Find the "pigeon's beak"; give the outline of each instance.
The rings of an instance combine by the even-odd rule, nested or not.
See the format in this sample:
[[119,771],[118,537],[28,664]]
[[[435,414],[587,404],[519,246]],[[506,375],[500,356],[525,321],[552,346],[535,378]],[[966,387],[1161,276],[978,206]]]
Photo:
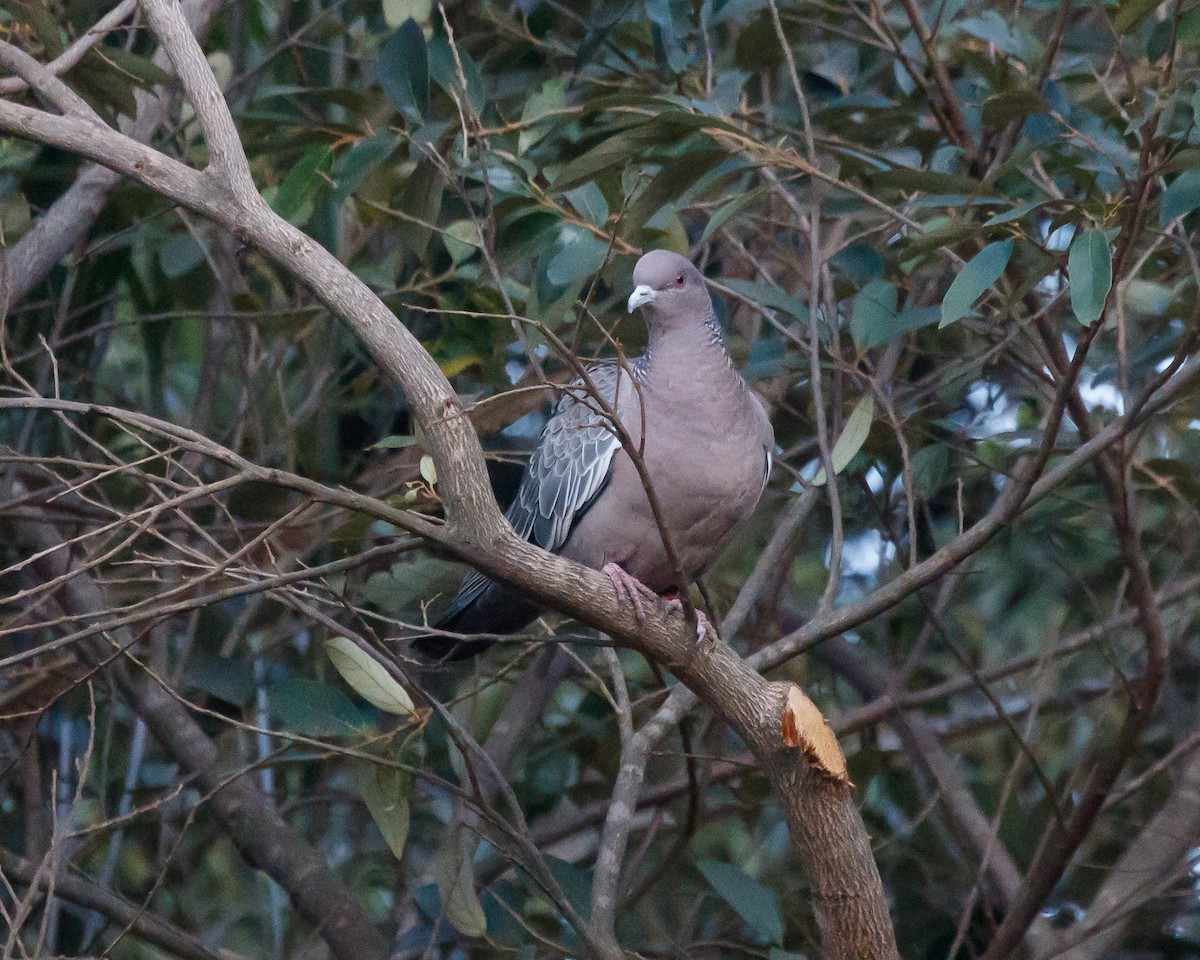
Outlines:
[[631,313],[636,309],[648,303],[654,302],[657,297],[657,292],[647,284],[640,284],[633,291],[628,301],[628,311]]

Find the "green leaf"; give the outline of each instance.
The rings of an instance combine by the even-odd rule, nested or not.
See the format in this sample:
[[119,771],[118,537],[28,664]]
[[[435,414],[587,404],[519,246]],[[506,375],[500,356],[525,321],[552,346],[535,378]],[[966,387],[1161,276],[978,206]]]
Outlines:
[[458,932],[468,937],[481,937],[487,934],[487,921],[475,889],[471,855],[472,845],[466,830],[459,830],[448,837],[442,848],[437,864],[437,884],[443,908],[447,919]]
[[539,90],[528,97],[523,108],[521,119],[522,129],[518,136],[518,153],[522,154],[542,140],[550,130],[557,117],[544,115],[563,109],[565,105],[565,82],[563,78],[557,77],[546,81]]
[[361,696],[380,710],[397,715],[412,715],[415,711],[413,701],[407,692],[387,671],[381,663],[346,637],[336,636],[326,642],[326,652],[335,667],[349,685]]
[[979,225],[947,216],[940,216],[922,225],[921,232],[913,232],[905,239],[902,251],[903,257],[916,256],[931,252],[942,247],[951,247],[978,237],[980,230]]
[[1185,215],[1200,207],[1200,166],[1184,172],[1169,185],[1163,195],[1160,208],[1160,225],[1165,226],[1177,218]]
[[609,209],[607,201],[602,191],[595,181],[588,181],[587,183],[565,192],[565,196],[578,213],[587,221],[597,227],[602,227],[606,224],[609,214]]
[[134,97],[133,83],[128,75],[115,68],[98,55],[97,51],[93,49],[75,65],[71,73],[74,86],[87,100],[112,106],[120,113],[131,117],[136,115],[136,101]]
[[396,28],[409,19],[413,19],[423,24],[429,23],[432,10],[432,0],[382,0],[382,8],[385,21],[390,28]]
[[[429,160],[422,160],[409,177],[398,205],[399,209],[425,223],[434,224],[438,219],[444,187],[444,182],[436,166]],[[419,223],[403,222],[398,231],[401,244],[418,257],[424,257],[433,230]]]
[[20,23],[23,21],[31,26],[36,37],[46,48],[47,59],[57,58],[64,50],[60,28],[48,5],[38,0],[10,0],[0,10],[11,5],[11,11],[6,11]]
[[759,881],[731,865],[711,860],[703,860],[696,865],[710,885],[746,923],[758,933],[761,938],[774,945],[782,945],[784,929],[780,902],[776,893],[764,887]]
[[619,170],[633,156],[642,152],[645,146],[661,139],[665,135],[659,124],[648,122],[607,137],[601,143],[562,166],[553,181],[554,189],[560,191],[567,189],[594,178],[598,172],[615,167]]
[[748,301],[759,306],[784,312],[804,322],[808,319],[808,308],[798,299],[787,294],[777,287],[765,282],[751,281],[732,278],[723,281],[723,285],[743,297]]
[[562,890],[566,898],[581,916],[587,916],[590,912],[592,879],[591,872],[581,864],[572,863],[547,854],[544,860],[549,871]]
[[193,654],[188,661],[185,677],[188,684],[237,706],[243,706],[250,702],[255,690],[253,667],[249,661],[222,657],[205,653]]
[[715,232],[731,218],[753,203],[768,190],[770,185],[763,185],[755,189],[745,193],[724,205],[714,214],[705,227],[700,239],[700,244],[707,242]]
[[771,335],[762,337],[751,344],[747,363],[742,369],[742,376],[749,381],[765,379],[773,376],[792,365],[798,365],[798,358],[788,353],[784,340],[780,337]]
[[1019,220],[1029,213],[1050,202],[1042,200],[1024,203],[1005,211],[997,213],[983,223],[983,227],[989,227]]
[[397,143],[396,136],[389,134],[378,134],[358,142],[341,156],[336,165],[334,176],[336,186],[333,192],[333,198],[340,203],[355,191],[366,176],[386,161],[396,149]]
[[695,149],[681,157],[663,166],[659,172],[627,209],[623,224],[627,233],[639,229],[666,205],[679,199],[691,186],[721,163],[729,155],[722,149]]
[[[869,434],[873,418],[874,401],[872,394],[866,394],[861,398],[848,418],[842,431],[831,452],[831,459],[835,475],[841,473],[863,446]],[[826,481],[825,472],[823,466],[812,481],[814,486],[822,486]]]
[[939,329],[959,320],[969,312],[975,303],[1001,276],[1011,257],[1015,241],[1011,238],[989,244],[965,264],[953,281],[942,302]]
[[998,49],[1015,57],[1020,57],[1025,53],[1020,37],[996,10],[985,9],[981,16],[965,19],[957,22],[956,26],[962,31],[985,41]]
[[205,253],[190,232],[171,234],[159,247],[157,252],[159,261],[164,274],[169,278],[176,279],[185,275],[202,263],[205,258]]
[[1171,306],[1173,295],[1172,289],[1156,282],[1134,279],[1126,283],[1123,290],[1125,306],[1130,313],[1143,316],[1163,316]]
[[866,243],[853,243],[841,249],[829,261],[830,267],[842,274],[858,287],[861,288],[872,281],[882,278],[885,267],[883,259],[875,249]]
[[1079,322],[1085,326],[1093,324],[1102,316],[1107,298],[1112,285],[1112,267],[1110,245],[1103,231],[1089,230],[1078,236],[1071,245],[1068,257],[1068,269],[1069,289],[1072,309]]
[[323,167],[327,172],[331,165],[333,152],[331,147],[321,145],[309,147],[279,185],[271,207],[282,217],[290,220],[299,213],[307,200],[311,198],[320,184],[326,182],[317,174]]
[[410,811],[407,796],[407,779],[401,770],[380,764],[362,761],[352,764],[352,779],[357,791],[364,801],[373,819],[389,848],[397,859],[402,859],[410,824]]
[[575,281],[592,275],[603,266],[608,250],[608,245],[589,232],[577,231],[574,235],[550,261],[547,267],[547,279],[556,287],[564,287]]
[[1200,9],[1194,8],[1184,15],[1180,21],[1178,27],[1177,41],[1179,45],[1195,49],[1200,46]]
[[378,79],[385,95],[392,106],[410,119],[422,119],[428,110],[429,88],[429,73],[428,54],[424,34],[419,24],[410,17],[380,45],[378,65]]
[[951,193],[974,194],[979,188],[980,184],[968,176],[902,167],[898,167],[870,174],[872,178],[878,186],[891,187],[910,192]]
[[1049,106],[1038,91],[1017,89],[1004,92],[988,98],[984,101],[982,109],[982,121],[985,127],[997,128],[1014,121],[1022,120],[1030,114],[1049,112]]
[[[462,98],[463,80],[466,85],[466,100],[477,113],[483,110],[485,103],[485,94],[482,77],[478,66],[461,44],[453,48],[446,37],[438,35],[429,40],[427,50],[429,77],[445,90],[455,96]],[[460,64],[462,75],[460,80],[459,72]]]
[[415,444],[419,441],[415,436],[407,435],[390,435],[385,437],[376,443],[366,448],[367,450],[380,449],[398,449],[408,447]]
[[115,66],[121,72],[132,78],[136,84],[144,89],[151,90],[170,81],[172,76],[155,64],[150,58],[127,51],[123,48],[110,45],[92,48],[87,57],[95,56]]
[[850,328],[852,337],[859,348],[864,349],[890,340],[892,336],[892,322],[895,316],[898,303],[898,291],[896,285],[889,281],[878,279],[867,283],[855,297],[851,311]]
[[937,323],[940,319],[941,314],[940,307],[917,307],[909,306],[899,311],[892,320],[890,326],[889,340],[897,336]]
[[365,725],[361,714],[345,695],[333,687],[304,678],[296,677],[271,686],[266,693],[271,712],[288,732],[313,737],[348,735],[360,731]]
[[479,247],[478,242],[478,232],[474,222],[468,219],[462,219],[450,223],[441,234],[442,240],[455,264],[463,263],[473,255]]
[[950,451],[945,445],[934,443],[920,449],[911,457],[912,480],[915,496],[920,499],[928,499],[940,491],[951,478],[950,461]]
[[1113,19],[1113,26],[1117,34],[1124,34],[1160,5],[1163,0],[1122,0],[1118,4],[1117,12]]

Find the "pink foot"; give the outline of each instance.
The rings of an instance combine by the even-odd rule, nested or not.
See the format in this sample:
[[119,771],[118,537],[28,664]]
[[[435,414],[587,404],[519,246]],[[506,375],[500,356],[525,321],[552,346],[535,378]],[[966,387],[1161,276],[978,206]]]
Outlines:
[[[695,609],[697,621],[697,634],[696,638],[698,643],[703,643],[706,639],[715,641],[718,635],[714,626],[703,611]],[[683,603],[678,597],[672,597],[664,601],[667,612],[683,612]]]
[[601,571],[609,577],[613,584],[619,597],[630,603],[634,608],[639,622],[644,621],[646,614],[643,599],[658,600],[657,594],[614,562],[610,562],[603,567]]

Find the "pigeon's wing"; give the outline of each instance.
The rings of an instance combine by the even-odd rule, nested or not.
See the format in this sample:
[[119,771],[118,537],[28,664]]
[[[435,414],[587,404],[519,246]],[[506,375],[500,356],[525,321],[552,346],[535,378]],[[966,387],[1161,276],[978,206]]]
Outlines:
[[[600,403],[587,393],[582,380],[576,380],[569,387],[543,431],[539,445],[534,452],[507,517],[519,535],[552,552],[561,548],[576,523],[608,483],[613,456],[621,444]],[[609,407],[615,409],[622,371],[614,363],[591,368],[588,372],[596,391]]]
[[[621,443],[596,397],[590,395],[581,377],[566,387],[564,395],[543,430],[506,517],[518,535],[553,553],[562,547],[576,523],[599,496],[610,478],[613,457]],[[621,380],[628,382],[629,375],[614,363],[589,367],[588,374],[598,394],[610,408],[616,409]],[[491,581],[475,571],[466,578],[443,622],[452,622],[484,593]]]
[[760,423],[760,435],[762,440],[764,455],[764,469],[760,491],[760,495],[765,491],[773,465],[774,433],[767,411],[760,398],[753,393],[749,393],[750,398],[758,415]]

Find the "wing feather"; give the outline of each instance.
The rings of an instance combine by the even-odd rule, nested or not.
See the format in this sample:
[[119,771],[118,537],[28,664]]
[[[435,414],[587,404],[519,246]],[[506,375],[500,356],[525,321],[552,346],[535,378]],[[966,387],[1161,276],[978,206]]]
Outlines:
[[[567,389],[543,431],[541,441],[532,456],[516,498],[508,512],[508,520],[518,532],[545,549],[555,551],[563,545],[577,521],[591,504],[607,482],[613,457],[621,444],[596,403],[582,398],[583,382],[578,378]],[[600,394],[611,403],[616,397],[622,371],[614,364],[605,364],[589,368],[589,375]]]
[[[565,543],[576,523],[601,493],[609,479],[613,456],[620,447],[620,442],[595,401],[584,400],[584,383],[580,377],[569,386],[543,430],[539,444],[531,457],[516,496],[505,515],[518,535],[550,551],[556,551]],[[476,571],[466,577],[443,620],[451,619],[477,599],[491,582]],[[588,373],[601,396],[611,404],[615,403],[620,377],[627,376],[615,363],[591,367]]]

